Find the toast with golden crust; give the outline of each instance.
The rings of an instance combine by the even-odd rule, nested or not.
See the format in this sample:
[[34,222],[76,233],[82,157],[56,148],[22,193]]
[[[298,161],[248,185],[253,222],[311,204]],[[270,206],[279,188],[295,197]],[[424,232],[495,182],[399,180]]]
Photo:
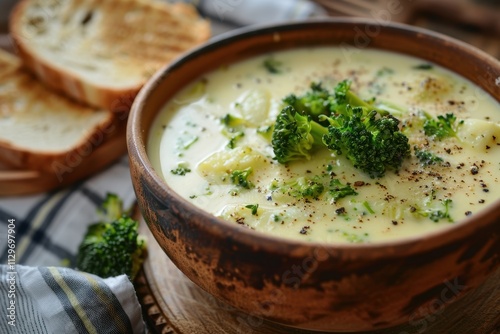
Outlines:
[[15,8],[10,19],[10,32],[19,55],[25,64],[47,85],[81,102],[92,106],[115,111],[123,107],[119,102],[124,99],[131,100],[151,75],[185,51],[207,40],[210,36],[210,24],[200,17],[193,6],[181,3],[171,4],[146,0],[22,0]]
[[7,52],[0,50],[0,160],[11,167],[53,172],[55,164],[68,164],[68,158],[73,152],[75,158],[81,158],[90,154],[112,130],[116,123],[116,115],[109,110],[98,110],[77,103],[48,89],[29,72],[22,68],[22,63],[18,58]]

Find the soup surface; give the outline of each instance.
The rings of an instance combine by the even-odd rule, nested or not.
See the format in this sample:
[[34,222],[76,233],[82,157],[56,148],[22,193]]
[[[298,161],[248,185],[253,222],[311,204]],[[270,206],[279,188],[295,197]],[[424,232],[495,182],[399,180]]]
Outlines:
[[[330,47],[319,47],[276,52],[225,66],[204,76],[181,92],[166,105],[155,121],[148,143],[148,154],[155,169],[175,191],[192,203],[219,217],[244,227],[287,238],[330,243],[371,243],[417,236],[457,224],[500,198],[499,174],[500,156],[500,110],[498,103],[468,81],[442,68],[415,58],[376,50],[353,50]],[[284,164],[277,162],[270,139],[277,116],[286,104],[283,99],[290,94],[303,95],[315,82],[330,90],[345,79],[351,80],[351,90],[363,99],[387,111],[400,120],[400,129],[409,139],[411,156],[405,159],[399,170],[387,170],[384,176],[373,178],[355,167],[344,155],[321,148],[313,151],[310,158]],[[437,120],[439,115],[451,122],[453,133],[443,137],[426,133],[423,128],[427,118]],[[308,197],[296,189],[310,184],[311,180],[322,185],[322,192]]]

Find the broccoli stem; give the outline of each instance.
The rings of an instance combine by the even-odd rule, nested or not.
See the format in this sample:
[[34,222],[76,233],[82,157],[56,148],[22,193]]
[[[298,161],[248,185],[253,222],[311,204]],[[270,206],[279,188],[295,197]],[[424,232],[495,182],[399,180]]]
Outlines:
[[320,124],[314,121],[310,121],[311,130],[310,133],[314,140],[314,144],[322,144],[323,142],[323,136],[327,134],[328,134],[328,128],[323,126]]
[[362,107],[370,110],[374,110],[382,116],[388,115],[389,113],[387,110],[381,109],[373,105],[368,103],[355,94],[351,91],[346,92],[346,96],[348,103],[352,107]]

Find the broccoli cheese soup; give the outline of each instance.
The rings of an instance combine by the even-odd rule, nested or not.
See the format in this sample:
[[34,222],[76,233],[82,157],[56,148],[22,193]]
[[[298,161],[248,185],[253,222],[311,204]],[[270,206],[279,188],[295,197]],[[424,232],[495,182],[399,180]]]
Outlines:
[[148,154],[155,169],[176,192],[195,205],[229,222],[277,236],[310,241],[338,243],[372,243],[416,236],[453,226],[499,199],[500,129],[499,104],[470,82],[442,68],[415,58],[376,50],[348,50],[332,47],[316,47],[277,52],[230,64],[203,76],[172,99],[156,119],[149,138]]

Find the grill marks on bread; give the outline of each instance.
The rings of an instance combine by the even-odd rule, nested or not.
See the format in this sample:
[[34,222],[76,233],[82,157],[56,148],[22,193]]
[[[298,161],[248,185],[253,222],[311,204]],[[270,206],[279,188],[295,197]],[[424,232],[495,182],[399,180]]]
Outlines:
[[114,116],[112,112],[104,110],[97,110],[77,103],[50,90],[23,68],[19,59],[0,49],[0,157],[6,163],[14,167],[41,170],[51,170],[51,163],[62,159],[70,152],[75,151],[88,144],[89,137],[114,123]]
[[207,40],[210,36],[209,22],[200,18],[194,7],[182,3],[170,4],[146,0],[23,0],[16,8],[11,20],[11,33],[21,56],[26,63],[46,84],[67,94],[84,103],[105,108],[112,108],[113,102],[124,96],[134,95],[154,72],[187,50]]

